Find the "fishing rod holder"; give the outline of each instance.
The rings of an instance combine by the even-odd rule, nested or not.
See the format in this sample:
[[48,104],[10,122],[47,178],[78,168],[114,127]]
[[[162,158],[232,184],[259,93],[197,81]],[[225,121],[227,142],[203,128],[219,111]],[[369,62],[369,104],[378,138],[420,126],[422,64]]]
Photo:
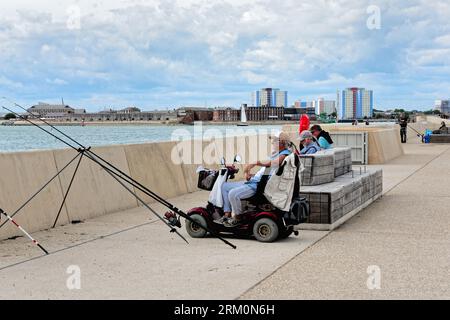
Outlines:
[[80,153],[81,153],[85,154],[83,153],[88,152],[90,151],[92,147],[83,148],[79,147],[77,151]]
[[[157,217],[176,234],[187,243],[189,242],[179,233],[175,227],[181,228],[181,217],[194,223],[196,222],[188,215],[137,181],[114,165],[91,150],[91,147],[86,147],[65,133],[43,119],[34,115],[23,107],[13,102],[17,106],[32,116],[36,120],[40,121],[52,129],[53,129],[59,134],[55,134],[16,112],[5,107],[3,108],[14,114],[19,118],[27,122],[63,143],[70,148],[79,154],[75,157],[48,182],[10,217],[5,214],[10,220],[15,215],[37,195],[52,181],[57,177],[74,161],[79,158],[68,187],[66,191],[61,205],[52,228],[56,227],[58,220],[81,163],[82,158],[86,157],[98,165],[104,170],[128,192],[131,194]],[[172,211],[166,213],[165,219],[154,210],[140,197],[127,184],[142,192],[163,205]],[[199,225],[201,228],[210,233],[229,246],[236,250],[236,246],[231,243],[219,235],[210,230],[206,227]],[[34,240],[23,228],[19,227],[31,240],[48,254],[37,241]]]

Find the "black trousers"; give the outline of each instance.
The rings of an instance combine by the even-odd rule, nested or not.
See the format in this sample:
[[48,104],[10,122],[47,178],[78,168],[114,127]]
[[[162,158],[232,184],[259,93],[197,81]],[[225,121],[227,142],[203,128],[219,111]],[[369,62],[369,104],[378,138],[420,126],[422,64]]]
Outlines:
[[400,131],[401,139],[401,143],[406,143],[407,141],[407,128],[401,128]]

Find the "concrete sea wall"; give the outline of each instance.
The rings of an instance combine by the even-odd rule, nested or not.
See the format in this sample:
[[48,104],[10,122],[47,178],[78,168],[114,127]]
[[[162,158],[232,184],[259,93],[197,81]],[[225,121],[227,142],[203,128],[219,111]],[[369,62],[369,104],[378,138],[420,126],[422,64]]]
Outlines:
[[[168,142],[130,145],[123,145],[93,148],[95,152],[164,198],[174,197],[197,191],[197,178],[196,169],[200,164],[209,168],[216,168],[222,156],[226,158],[227,163],[231,163],[236,154],[241,155],[245,164],[268,156],[270,149],[266,135],[251,135],[203,141]],[[17,153],[0,153],[0,208],[11,214],[71,160],[77,153],[72,150],[55,150]],[[118,184],[110,175],[88,159],[83,159],[69,195],[58,220],[58,226],[139,206],[138,201]],[[76,160],[64,173],[53,181],[28,205],[16,216],[17,222],[30,232],[49,229],[53,224],[76,165]],[[324,126],[326,130],[364,130],[369,132],[369,164],[383,163],[404,154],[396,128],[361,127],[357,128],[339,128],[331,126]],[[8,223],[0,231],[0,240],[22,235],[18,229]],[[297,137],[297,126],[285,126],[284,130],[289,131],[293,139]],[[239,164],[240,170],[236,180],[243,180],[243,164]],[[146,202],[152,203],[152,199],[138,192]]]
[[[267,144],[267,135],[260,136],[244,136],[200,141],[170,142],[100,147],[91,149],[103,158],[111,162],[120,169],[164,198],[170,198],[197,191],[197,177],[196,170],[199,165],[209,168],[217,168],[221,158],[225,156],[227,163],[231,163],[236,154],[242,155],[243,163],[268,157],[270,144]],[[22,152],[16,153],[0,153],[0,207],[9,214],[13,213],[54,175],[76,156],[76,152],[69,149],[62,150]],[[99,166],[88,159],[83,158],[69,194],[58,221],[58,226],[136,207],[141,204]],[[62,174],[51,182],[36,198],[23,208],[15,218],[27,231],[34,232],[51,228],[55,219],[77,163],[75,160]],[[22,235],[18,229],[8,222],[0,231],[0,240]],[[238,164],[240,171],[235,180],[243,180],[243,164]],[[147,202],[152,204],[153,200],[139,192],[137,194]],[[1,223],[6,220],[3,216]]]

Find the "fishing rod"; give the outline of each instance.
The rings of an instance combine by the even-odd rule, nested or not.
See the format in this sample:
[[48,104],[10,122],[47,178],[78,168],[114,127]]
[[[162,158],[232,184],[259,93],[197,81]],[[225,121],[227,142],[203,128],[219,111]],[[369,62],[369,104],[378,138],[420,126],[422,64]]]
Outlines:
[[[16,215],[25,207],[38,195],[54,180],[65,170],[79,157],[80,157],[80,154],[78,154],[71,160],[60,170],[48,181],[35,193],[22,205],[11,215],[12,218]],[[6,220],[4,223],[0,225],[0,230],[7,222]]]
[[49,252],[36,240],[22,227],[10,216],[6,213],[0,208],[0,217],[2,214],[13,224],[23,233],[32,241],[32,243],[39,247],[46,255],[49,255]]
[[414,131],[418,134],[418,138],[419,136],[423,138],[424,136],[424,134],[423,133],[419,133],[417,130],[412,127],[408,125],[408,128],[412,129]]
[[[140,188],[144,189],[145,191],[141,190],[153,199],[163,204],[171,210],[175,211],[179,210],[170,203],[138,182],[116,167],[109,162],[104,159],[97,154],[89,150],[95,157],[104,163],[109,166],[120,174],[138,184]],[[1,98],[13,104],[23,110],[29,114],[33,117],[38,119],[54,130],[62,135],[80,147],[81,148],[76,148],[60,138],[50,132],[43,130],[52,136],[78,152],[87,148],[74,139],[45,120],[40,117],[35,115],[26,109],[24,107],[5,97]],[[11,110],[4,107],[7,110],[13,113],[23,119],[29,122],[42,130],[42,128],[36,124],[30,121],[18,114]]]
[[[79,146],[81,148],[77,148],[64,140],[26,118],[9,109],[5,108],[7,110],[56,138],[78,152],[84,151],[85,155],[104,169],[108,168],[107,172],[121,179],[133,186],[156,201],[162,204],[181,217],[191,222],[198,224],[197,222],[181,210],[146,187],[125,173],[108,161],[104,159],[97,154],[54,126],[43,119],[36,116],[21,106],[16,103],[12,102],[18,107],[30,114],[35,118],[37,118],[51,128]],[[198,226],[206,231],[234,249],[237,247],[203,225]],[[170,223],[171,228],[179,225],[179,218],[175,223]],[[161,216],[160,220],[161,220],[168,225],[165,220]],[[175,232],[172,228],[170,232]],[[6,100],[11,101],[3,97]]]
[[[118,174],[107,168],[91,155],[88,155],[87,152],[89,152],[90,148],[85,149],[85,147],[77,149],[77,148],[73,146],[69,143],[65,142],[66,146],[67,145],[78,152],[85,155],[85,156],[99,165],[104,169],[105,169],[110,173],[114,174],[114,176]],[[17,113],[12,110],[5,107],[2,107],[5,109],[14,114],[21,119],[33,124],[40,129],[45,132],[49,134],[50,134],[56,138],[61,141],[64,141],[51,133],[47,130],[38,125],[34,124],[33,122]],[[175,233],[182,239],[186,242],[188,241],[170,224],[159,215],[154,210],[150,209],[150,211],[156,215],[161,221],[171,229],[171,232]],[[134,196],[139,200],[142,201],[135,193],[131,191]],[[130,191],[125,185],[124,187],[129,191]],[[149,208],[147,205],[145,207]],[[121,178],[120,175],[119,178]]]

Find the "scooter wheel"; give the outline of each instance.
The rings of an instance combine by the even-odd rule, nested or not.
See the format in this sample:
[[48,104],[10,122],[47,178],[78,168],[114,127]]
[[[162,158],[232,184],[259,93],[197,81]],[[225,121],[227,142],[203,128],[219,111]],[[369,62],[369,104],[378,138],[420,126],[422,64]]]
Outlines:
[[189,217],[196,222],[195,223],[189,220],[186,221],[186,229],[189,235],[193,238],[202,238],[206,237],[207,233],[207,231],[199,226],[207,227],[207,223],[204,217],[198,214],[195,214]]
[[273,220],[266,218],[262,218],[255,223],[253,229],[253,234],[258,241],[268,243],[273,242],[278,239],[279,233],[279,228],[277,224]]

